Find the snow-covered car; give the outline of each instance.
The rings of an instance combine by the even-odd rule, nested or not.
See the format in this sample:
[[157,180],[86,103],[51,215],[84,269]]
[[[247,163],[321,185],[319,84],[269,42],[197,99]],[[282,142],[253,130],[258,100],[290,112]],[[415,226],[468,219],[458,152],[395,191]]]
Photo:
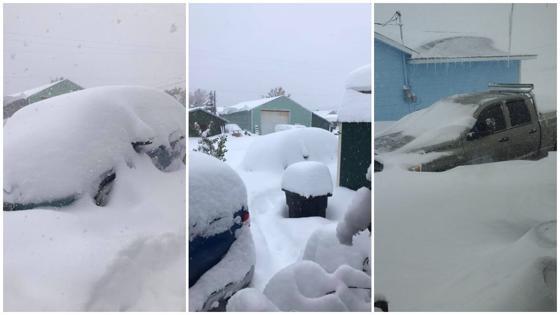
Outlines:
[[237,291],[249,285],[253,277],[255,261],[255,250],[249,226],[249,215],[246,189],[244,183],[236,172],[226,164],[211,156],[197,152],[191,152],[189,158],[189,311],[198,311],[224,310],[228,299]]
[[84,197],[91,197],[97,205],[103,206],[108,203],[111,190],[120,170],[124,167],[134,168],[134,156],[145,154],[150,157],[156,167],[162,171],[172,171],[184,163],[185,149],[185,108],[173,98],[161,91],[140,87],[112,86],[87,89],[51,98],[26,106],[11,117],[4,126],[4,210],[23,210],[41,207],[62,207],[67,206]]
[[426,108],[407,115],[375,138],[376,161],[383,163],[396,163],[415,171],[444,171],[460,165],[475,164],[517,159],[540,158],[547,155],[549,151],[556,151],[556,112],[539,113],[532,90],[533,84],[491,84],[488,91],[455,95],[441,100]]

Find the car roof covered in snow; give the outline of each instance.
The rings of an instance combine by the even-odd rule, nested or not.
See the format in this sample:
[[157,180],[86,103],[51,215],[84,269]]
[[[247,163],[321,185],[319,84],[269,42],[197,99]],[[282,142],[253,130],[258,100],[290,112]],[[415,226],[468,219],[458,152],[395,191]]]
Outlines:
[[346,81],[346,88],[341,105],[338,111],[338,121],[343,122],[371,122],[371,65],[365,65],[351,72]]
[[233,225],[234,213],[244,207],[247,208],[247,194],[245,186],[242,180],[239,176],[230,166],[214,157],[209,155],[197,152],[190,152],[189,157],[189,234],[191,239],[197,236],[209,237],[229,229]]
[[383,28],[375,31],[375,38],[384,42],[411,55],[410,63],[425,63],[469,61],[500,60],[505,60],[509,59],[513,60],[534,59],[537,55],[517,52],[508,53],[496,47],[494,41],[487,37],[472,33],[460,33],[454,32],[452,36],[446,32],[431,32],[415,30],[406,30],[404,34],[405,44],[401,44],[399,30],[395,28]]
[[251,110],[261,105],[265,104],[274,100],[286,96],[277,96],[275,97],[263,98],[255,100],[241,102],[231,106],[225,107],[223,109],[223,114],[230,114],[232,113]]

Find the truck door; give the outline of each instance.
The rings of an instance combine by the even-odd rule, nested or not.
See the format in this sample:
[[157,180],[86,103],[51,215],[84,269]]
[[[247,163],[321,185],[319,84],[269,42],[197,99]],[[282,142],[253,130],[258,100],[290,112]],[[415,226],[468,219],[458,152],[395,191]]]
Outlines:
[[532,115],[527,103],[522,98],[514,100],[510,100],[506,102],[506,112],[507,110],[511,128],[509,132],[510,136],[508,151],[509,159],[518,159],[525,158],[537,152],[539,148],[540,134],[540,130],[537,117]]
[[493,162],[498,161],[502,161],[507,159],[507,149],[509,138],[507,134],[506,121],[503,109],[503,105],[500,102],[486,106],[479,114],[477,120],[472,130],[468,133],[464,142],[464,148],[466,164],[473,164]]

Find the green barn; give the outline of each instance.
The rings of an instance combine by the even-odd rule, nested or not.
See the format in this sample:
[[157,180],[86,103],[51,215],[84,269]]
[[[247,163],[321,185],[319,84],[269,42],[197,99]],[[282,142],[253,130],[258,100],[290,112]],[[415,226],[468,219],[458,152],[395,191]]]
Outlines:
[[8,118],[14,114],[18,110],[25,106],[45,99],[83,89],[82,87],[67,79],[64,79],[42,86],[21,92],[11,94],[5,97],[3,101],[4,109],[3,116],[4,114],[4,119]]
[[243,129],[256,134],[267,134],[275,131],[275,126],[279,124],[298,124],[310,127],[312,120],[312,112],[289,98],[285,96],[279,96],[277,97],[267,98],[239,103],[235,105],[224,108],[221,116],[230,122],[238,125]]
[[189,137],[200,137],[199,133],[195,127],[195,123],[199,125],[201,131],[204,131],[210,127],[210,129],[207,135],[212,136],[223,133],[225,130],[225,126],[228,122],[228,121],[206,110],[201,107],[198,107],[189,109]]
[[371,151],[372,132],[371,125],[371,71],[369,65],[360,68],[351,73],[347,81],[345,93],[342,104],[338,113],[339,134],[338,185],[355,190],[365,186],[371,189],[371,182],[366,179],[366,174],[372,160]]

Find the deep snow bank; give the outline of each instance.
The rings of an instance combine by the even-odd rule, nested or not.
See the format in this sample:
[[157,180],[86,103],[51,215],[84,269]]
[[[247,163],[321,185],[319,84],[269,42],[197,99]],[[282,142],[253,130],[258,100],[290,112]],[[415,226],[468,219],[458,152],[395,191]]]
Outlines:
[[251,171],[281,171],[293,163],[307,160],[310,161],[318,161],[326,164],[331,163],[336,160],[337,137],[331,133],[323,129],[310,127],[311,128],[298,128],[269,134],[257,137],[253,140],[247,150],[241,165],[244,170]]
[[556,303],[549,283],[555,276],[556,247],[555,228],[550,224],[540,224],[556,219],[556,153],[551,153],[549,157],[536,161],[511,161],[459,167],[442,173],[418,173],[391,169],[375,174],[375,291],[388,297],[390,310],[398,311],[536,311],[553,309]]
[[84,311],[89,308],[99,310],[169,310],[180,311],[185,309],[186,264],[185,255],[185,169],[167,173],[156,169],[149,157],[141,155],[134,159],[135,168],[124,167],[115,181],[112,198],[106,207],[98,207],[87,197],[63,209],[37,209],[20,211],[4,212],[4,262],[4,311]]

